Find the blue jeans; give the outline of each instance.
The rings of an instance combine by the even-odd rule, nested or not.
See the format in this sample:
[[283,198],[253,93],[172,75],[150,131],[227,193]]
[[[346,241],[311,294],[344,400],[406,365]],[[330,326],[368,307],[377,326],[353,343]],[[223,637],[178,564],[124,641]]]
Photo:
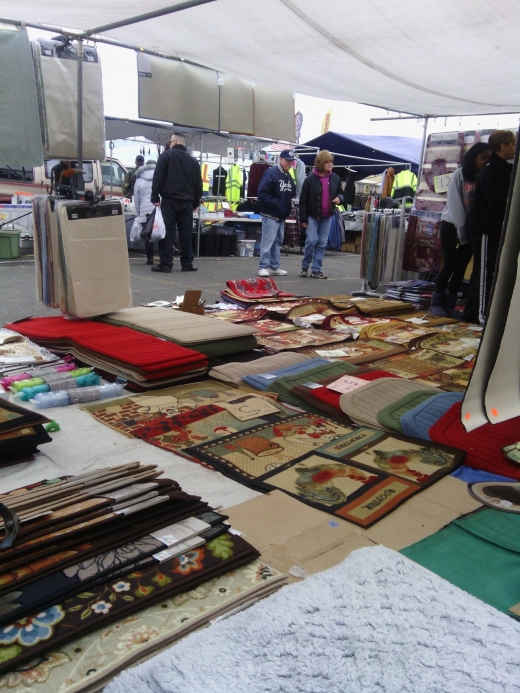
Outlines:
[[259,269],[266,269],[270,268],[274,270],[278,269],[280,265],[280,249],[283,242],[285,222],[276,220],[262,214],[262,234],[260,248],[260,252]]
[[311,272],[319,272],[322,268],[322,264],[326,246],[328,241],[329,233],[332,217],[316,219],[309,216],[306,231],[306,239],[304,255],[302,263],[302,268],[307,269],[312,262]]

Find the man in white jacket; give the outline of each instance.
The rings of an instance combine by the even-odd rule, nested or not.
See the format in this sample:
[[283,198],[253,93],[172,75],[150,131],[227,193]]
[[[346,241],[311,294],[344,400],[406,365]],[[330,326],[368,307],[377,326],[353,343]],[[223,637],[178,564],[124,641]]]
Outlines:
[[[146,223],[147,216],[154,211],[155,207],[151,200],[152,182],[156,164],[156,160],[148,160],[145,165],[139,167],[135,172],[136,179],[134,189],[134,203],[138,220],[142,224]],[[153,241],[147,240],[145,244],[147,259],[146,265],[153,265]]]

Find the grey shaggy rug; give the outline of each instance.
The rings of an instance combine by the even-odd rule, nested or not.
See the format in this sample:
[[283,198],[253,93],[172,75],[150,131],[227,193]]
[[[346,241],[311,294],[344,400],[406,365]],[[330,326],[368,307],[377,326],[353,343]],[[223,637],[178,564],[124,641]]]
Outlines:
[[105,693],[513,693],[520,692],[520,624],[394,551],[378,546],[354,551],[340,565],[287,587],[243,612],[191,635],[158,656],[122,674],[105,688]]

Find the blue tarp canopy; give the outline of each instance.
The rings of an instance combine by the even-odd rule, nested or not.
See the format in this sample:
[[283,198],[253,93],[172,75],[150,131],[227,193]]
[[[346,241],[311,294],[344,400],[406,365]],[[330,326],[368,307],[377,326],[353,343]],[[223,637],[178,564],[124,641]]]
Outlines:
[[[329,132],[305,143],[304,145],[318,147],[335,153],[334,160],[334,166],[349,165],[358,172],[353,177],[358,180],[368,175],[381,173],[392,164],[388,163],[373,163],[362,159],[374,159],[386,162],[400,162],[412,164],[411,168],[417,174],[420,161],[422,144],[422,139],[396,136],[354,135],[333,132]],[[300,150],[299,155],[306,165],[312,165],[315,155],[314,153],[306,154]],[[397,165],[392,165],[398,171],[403,169]]]

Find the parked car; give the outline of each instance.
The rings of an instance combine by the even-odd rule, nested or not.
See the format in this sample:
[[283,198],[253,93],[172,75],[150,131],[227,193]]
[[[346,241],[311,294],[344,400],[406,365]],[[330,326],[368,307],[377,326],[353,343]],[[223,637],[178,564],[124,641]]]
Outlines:
[[[51,192],[51,169],[58,163],[60,159],[46,159],[43,166],[30,169],[11,167],[0,167],[0,203],[10,203],[14,193],[47,194]],[[110,172],[112,167],[112,195],[122,197],[122,185],[127,168],[116,159],[102,161],[96,160],[87,160],[83,162],[85,186],[87,190],[94,190],[94,181],[99,189],[103,186],[105,196],[110,196]]]

